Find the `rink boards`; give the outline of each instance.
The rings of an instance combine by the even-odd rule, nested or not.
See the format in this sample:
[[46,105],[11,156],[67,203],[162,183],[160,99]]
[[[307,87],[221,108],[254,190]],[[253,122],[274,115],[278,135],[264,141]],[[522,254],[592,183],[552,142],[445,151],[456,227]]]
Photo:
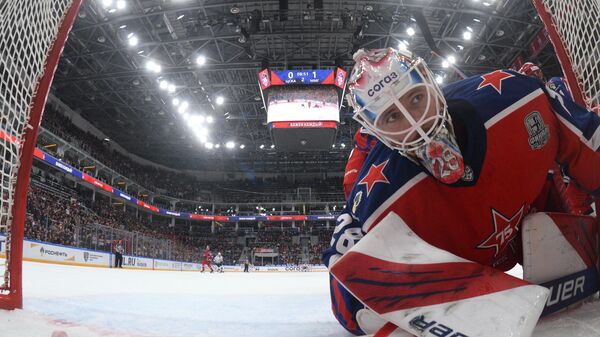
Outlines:
[[[105,252],[71,247],[31,240],[25,240],[23,244],[23,259],[27,261],[67,265],[92,267],[109,268],[114,265],[114,254]],[[149,258],[136,256],[124,255],[122,267],[126,269],[177,271],[197,272],[201,271],[201,264],[197,263],[193,263]],[[322,272],[327,271],[326,267],[322,265],[286,265],[282,266],[252,266],[248,269],[252,272]],[[222,269],[227,272],[243,272],[243,266],[235,265],[225,265]],[[0,234],[0,258],[5,258],[5,253],[6,249],[5,245],[6,237]]]

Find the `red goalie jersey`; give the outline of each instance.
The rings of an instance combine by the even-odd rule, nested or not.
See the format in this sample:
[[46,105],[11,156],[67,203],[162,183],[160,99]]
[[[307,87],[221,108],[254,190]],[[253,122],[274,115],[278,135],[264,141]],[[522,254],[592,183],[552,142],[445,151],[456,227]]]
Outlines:
[[[518,232],[521,222],[541,195],[548,171],[557,163],[561,164],[585,191],[598,195],[600,184],[600,118],[567,98],[547,89],[538,81],[511,71],[499,70],[488,74],[469,78],[445,87],[444,93],[464,158],[465,170],[461,180],[453,184],[444,184],[432,177],[420,166],[381,143],[377,143],[366,159],[334,232],[331,246],[324,254],[324,263],[330,266],[373,229],[388,214],[394,213],[417,235],[431,245],[477,264],[507,271],[522,259]],[[340,323],[352,333],[362,334],[356,320],[356,312],[364,306],[332,277],[331,287],[333,311]]]

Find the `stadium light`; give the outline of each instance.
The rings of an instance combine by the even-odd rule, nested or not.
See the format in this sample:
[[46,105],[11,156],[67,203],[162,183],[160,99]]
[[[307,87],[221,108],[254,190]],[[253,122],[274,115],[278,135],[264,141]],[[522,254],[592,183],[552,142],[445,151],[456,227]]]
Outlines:
[[414,28],[410,27],[408,27],[406,31],[406,33],[410,36],[411,36],[415,35],[415,31]]
[[402,51],[406,51],[408,50],[408,46],[404,41],[400,41],[398,44],[398,49]]
[[174,93],[176,89],[176,86],[173,84],[169,84],[167,88],[167,91],[170,93]]
[[170,84],[165,80],[161,80],[159,83],[160,90],[161,89],[166,90],[169,86]]
[[116,3],[116,5],[117,9],[121,10],[125,8],[126,6],[126,2],[123,0],[117,0]]
[[451,64],[455,64],[456,62],[456,57],[453,55],[451,55],[447,57],[448,62]]
[[436,75],[435,79],[438,84],[442,84],[443,82],[443,77],[439,75]]
[[449,66],[449,62],[447,60],[443,60],[442,63],[442,67],[444,68],[448,68]]
[[113,0],[103,0],[102,3],[102,4],[105,9],[111,6],[113,2]]
[[179,104],[180,103],[178,98],[174,98],[172,101],[172,103],[174,106],[178,106]]
[[139,42],[137,37],[135,35],[131,35],[128,39],[128,44],[131,46],[136,46],[138,43]]
[[152,60],[150,60],[146,62],[146,69],[153,72],[158,73],[160,73],[162,68],[161,66],[154,61]]
[[229,141],[225,144],[226,148],[231,149],[233,149],[235,147],[235,143],[233,141]]
[[345,143],[341,143],[341,147],[344,148],[345,148],[346,144],[345,146]]
[[269,147],[272,149],[276,148],[275,147],[275,145],[273,144]]
[[202,55],[199,55],[196,59],[196,63],[201,66],[205,64],[206,62],[206,57]]
[[220,148],[220,144],[216,144],[215,147],[216,148]]
[[207,116],[206,119],[207,123],[209,123],[209,124],[214,122],[214,120],[212,116]]
[[220,96],[219,95],[216,99],[216,104],[221,105],[224,103],[224,97]]
[[213,149],[214,145],[213,143],[207,142],[203,145],[208,149]]
[[240,146],[240,149],[244,149],[245,147],[244,143],[243,145],[242,143]]
[[464,31],[463,34],[463,39],[466,40],[471,40],[472,36],[472,33],[469,31]]
[[265,145],[263,144],[261,144],[259,148],[262,149],[264,149]]

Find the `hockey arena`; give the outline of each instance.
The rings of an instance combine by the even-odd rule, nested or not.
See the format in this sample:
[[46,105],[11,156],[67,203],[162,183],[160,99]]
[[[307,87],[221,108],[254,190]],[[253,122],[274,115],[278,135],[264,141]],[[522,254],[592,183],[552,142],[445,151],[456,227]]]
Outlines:
[[0,0],[0,337],[416,337],[600,337],[600,166],[600,0],[347,0],[271,0],[265,1],[189,0]]

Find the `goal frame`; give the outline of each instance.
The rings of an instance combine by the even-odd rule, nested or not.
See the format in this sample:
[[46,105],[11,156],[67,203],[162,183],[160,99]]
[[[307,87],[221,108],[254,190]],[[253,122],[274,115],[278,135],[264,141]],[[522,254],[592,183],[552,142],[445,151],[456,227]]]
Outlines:
[[[586,101],[579,86],[579,82],[573,70],[573,67],[568,55],[565,47],[556,29],[551,16],[542,2],[542,0],[532,0],[534,6],[548,33],[549,39],[553,46],[571,93],[574,101],[582,106],[586,106]],[[575,0],[579,2],[583,0]]]
[[7,234],[7,243],[11,242],[9,247],[7,244],[6,257],[8,261],[7,267],[9,274],[8,294],[0,294],[0,309],[22,309],[23,298],[22,283],[22,266],[24,231],[27,198],[33,155],[43,112],[53,78],[66,41],[76,18],[83,0],[73,0],[70,7],[66,10],[55,39],[46,58],[44,72],[37,85],[37,89],[31,105],[30,113],[24,137],[22,141],[21,155],[19,160],[20,164],[17,175],[14,198],[14,202],[11,208],[12,220],[10,230]]

